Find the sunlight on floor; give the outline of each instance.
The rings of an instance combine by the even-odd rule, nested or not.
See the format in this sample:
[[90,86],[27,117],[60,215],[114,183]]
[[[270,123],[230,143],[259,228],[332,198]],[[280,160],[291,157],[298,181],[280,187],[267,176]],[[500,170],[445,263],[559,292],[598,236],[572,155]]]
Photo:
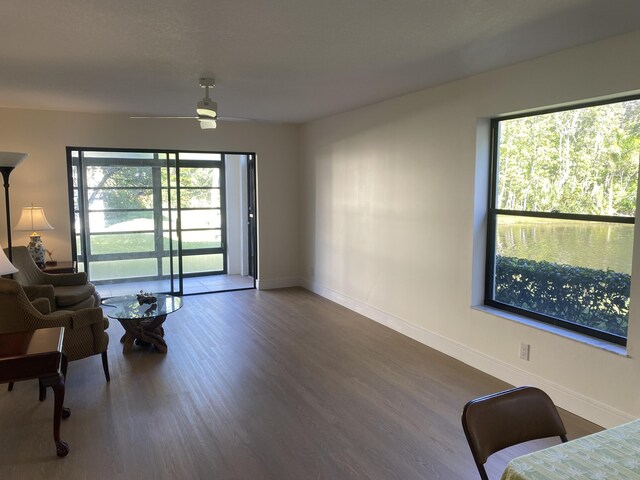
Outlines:
[[[254,280],[252,276],[232,275],[211,275],[206,276],[187,278],[183,279],[183,289],[185,294],[212,292],[243,289],[254,288]],[[137,281],[133,281],[96,285],[96,288],[102,298],[106,298],[118,295],[122,295],[136,293],[142,290],[146,292],[153,292],[157,293],[170,291],[170,282],[167,280],[145,281]]]

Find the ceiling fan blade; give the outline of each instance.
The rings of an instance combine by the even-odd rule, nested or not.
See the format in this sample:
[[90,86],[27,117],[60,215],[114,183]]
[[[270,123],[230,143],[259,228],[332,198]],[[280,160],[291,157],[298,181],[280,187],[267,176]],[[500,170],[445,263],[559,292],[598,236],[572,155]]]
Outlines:
[[128,118],[133,119],[194,119],[198,117],[193,116],[131,116]]
[[[130,116],[129,119],[198,119],[198,116]],[[222,116],[218,116],[214,118],[217,121],[243,122],[247,122],[258,121],[253,119],[247,118],[238,117]]]
[[216,117],[216,120],[224,121],[241,122],[256,122],[257,120],[249,118],[236,117],[224,116],[220,116]]

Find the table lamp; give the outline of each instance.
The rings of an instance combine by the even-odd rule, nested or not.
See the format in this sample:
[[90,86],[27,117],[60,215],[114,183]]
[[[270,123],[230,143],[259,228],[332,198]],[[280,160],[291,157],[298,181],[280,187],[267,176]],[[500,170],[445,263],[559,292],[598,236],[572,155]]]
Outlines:
[[45,248],[41,240],[41,235],[36,231],[41,230],[53,230],[54,228],[47,220],[42,207],[31,207],[23,207],[21,216],[15,228],[18,231],[29,231],[33,232],[30,236],[30,241],[27,248],[34,261],[40,268],[44,268],[45,264]]
[[18,271],[18,270],[10,261],[7,257],[2,248],[0,246],[0,275],[9,275],[14,273]]

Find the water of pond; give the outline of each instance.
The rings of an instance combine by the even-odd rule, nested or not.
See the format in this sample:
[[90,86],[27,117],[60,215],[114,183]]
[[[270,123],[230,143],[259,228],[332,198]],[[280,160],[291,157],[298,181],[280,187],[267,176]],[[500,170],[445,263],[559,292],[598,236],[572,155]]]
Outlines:
[[623,224],[547,219],[531,219],[524,217],[514,217],[500,216],[498,220],[497,241],[497,254],[540,261],[546,261],[602,270],[610,269],[617,272],[630,274],[633,242],[633,225]]

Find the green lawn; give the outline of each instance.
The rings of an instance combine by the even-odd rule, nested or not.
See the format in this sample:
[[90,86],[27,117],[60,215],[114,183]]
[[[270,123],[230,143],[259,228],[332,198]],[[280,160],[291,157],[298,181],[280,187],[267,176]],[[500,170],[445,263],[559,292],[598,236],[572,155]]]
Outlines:
[[[96,234],[91,234],[91,253],[96,254],[134,253],[145,252],[154,252],[154,235],[150,233],[106,235]],[[182,245],[183,250],[207,248],[218,248],[222,245],[220,241],[211,240],[209,232],[188,232],[189,236],[193,238],[192,240],[183,240]],[[168,251],[169,243],[169,237],[165,235],[164,240],[165,247]],[[174,249],[177,249],[177,244],[174,240]]]
[[[156,257],[154,253],[154,237],[152,233],[124,234],[108,235],[95,234],[91,236],[91,250],[93,254],[118,254],[150,252],[151,258],[102,261],[92,261],[90,267],[90,277],[92,281],[112,280],[159,275]],[[209,271],[221,271],[223,267],[223,254],[208,254],[204,255],[183,255],[183,273],[193,273]],[[186,232],[192,239],[182,243],[183,252],[188,253],[189,250],[205,248],[220,248],[220,242],[209,241],[210,232]],[[164,257],[162,263],[162,274],[169,274],[169,257]],[[168,237],[164,237],[165,246],[168,250]],[[177,261],[173,266],[177,271]],[[178,248],[176,243],[173,248]]]

